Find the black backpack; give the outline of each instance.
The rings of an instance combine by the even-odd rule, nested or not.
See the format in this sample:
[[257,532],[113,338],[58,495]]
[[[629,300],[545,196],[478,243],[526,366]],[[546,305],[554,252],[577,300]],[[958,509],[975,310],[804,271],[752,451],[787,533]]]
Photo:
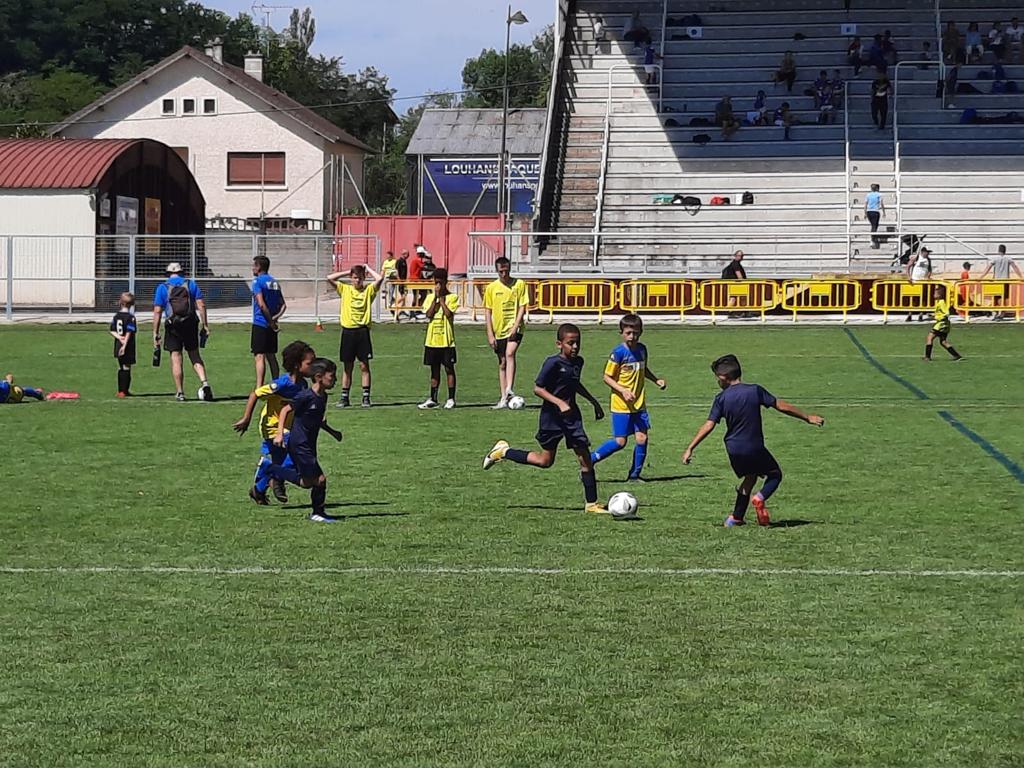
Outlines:
[[692,217],[698,214],[701,208],[702,202],[699,197],[680,194],[675,194],[670,204],[682,206]]
[[699,146],[704,146],[711,142],[712,138],[709,134],[702,134],[704,133],[692,136],[691,141]]
[[196,306],[190,290],[190,280],[180,284],[168,285],[168,298],[169,314],[166,320],[168,324],[174,324],[190,320],[196,316]]
[[747,191],[742,194],[742,198],[741,205],[754,205],[754,195],[749,191]]

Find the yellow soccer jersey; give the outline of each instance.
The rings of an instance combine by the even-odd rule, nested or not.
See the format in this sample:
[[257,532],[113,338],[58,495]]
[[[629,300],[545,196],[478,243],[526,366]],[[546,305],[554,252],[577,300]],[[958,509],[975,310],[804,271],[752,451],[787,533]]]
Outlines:
[[645,389],[647,350],[643,344],[637,343],[632,351],[624,342],[613,350],[605,367],[605,375],[612,377],[621,386],[633,392],[635,396],[633,403],[626,403],[616,391],[611,393],[610,410],[614,413],[623,413],[638,412],[645,409]]
[[514,325],[519,308],[528,306],[528,293],[525,281],[515,278],[512,286],[507,286],[497,279],[486,286],[483,298],[484,307],[491,311],[491,323],[494,334],[497,339],[504,339],[509,337],[517,330]]
[[936,305],[934,311],[934,321],[933,330],[943,332],[948,332],[951,326],[950,318],[951,310],[946,300],[939,300]]
[[[427,325],[426,331],[425,346],[434,348],[455,347],[454,325],[444,314],[440,308]],[[452,293],[448,293],[445,298],[446,304],[453,313],[458,310],[459,304],[458,296]],[[427,296],[422,306],[425,313],[433,304],[435,300],[435,294],[432,290]]]
[[[288,374],[283,374],[270,383],[256,389],[254,394],[264,402],[259,421],[260,436],[265,440],[273,439],[277,432],[280,414],[285,404],[290,402],[298,393],[307,388],[307,384],[303,379],[293,382]],[[290,413],[285,424],[285,430],[290,429],[292,418]]]
[[391,258],[384,261],[381,268],[381,273],[389,280],[397,279],[398,275],[397,268],[397,259]]
[[375,284],[365,284],[362,290],[358,290],[352,285],[348,283],[338,283],[336,290],[341,299],[340,306],[340,323],[343,328],[356,328],[370,325],[372,304],[377,292]]

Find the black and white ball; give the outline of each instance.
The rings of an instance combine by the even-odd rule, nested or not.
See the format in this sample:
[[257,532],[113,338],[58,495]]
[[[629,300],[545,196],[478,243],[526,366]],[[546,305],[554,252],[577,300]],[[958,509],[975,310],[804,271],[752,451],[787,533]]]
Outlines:
[[628,518],[635,517],[638,509],[638,502],[636,498],[633,494],[626,492],[619,492],[610,497],[608,504],[608,509],[611,515],[616,518]]

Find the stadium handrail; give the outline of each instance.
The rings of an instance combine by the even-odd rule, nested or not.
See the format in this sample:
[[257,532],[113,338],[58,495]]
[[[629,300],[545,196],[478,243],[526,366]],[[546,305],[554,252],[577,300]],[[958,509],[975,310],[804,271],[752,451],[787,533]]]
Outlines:
[[849,264],[852,253],[852,218],[851,167],[849,101],[849,93],[850,89],[847,85],[843,90],[844,96],[844,133],[846,210],[845,218],[847,242],[847,260]]
[[555,47],[552,58],[549,89],[544,128],[545,140],[541,152],[537,189],[534,196],[534,207],[532,221],[536,222],[541,215],[547,165],[551,158],[551,147],[553,140],[553,124],[558,107],[557,100],[558,90],[561,84],[562,62],[565,39],[568,33],[569,0],[559,0],[556,4],[556,19],[554,25],[554,39]]

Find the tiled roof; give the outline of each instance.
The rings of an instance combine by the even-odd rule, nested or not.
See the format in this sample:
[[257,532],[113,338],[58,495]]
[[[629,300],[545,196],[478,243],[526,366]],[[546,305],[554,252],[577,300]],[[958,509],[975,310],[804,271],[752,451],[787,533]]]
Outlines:
[[[426,109],[406,151],[410,155],[499,155],[501,148],[502,109]],[[546,110],[541,108],[510,109],[508,114],[506,148],[512,156],[542,155]]]

